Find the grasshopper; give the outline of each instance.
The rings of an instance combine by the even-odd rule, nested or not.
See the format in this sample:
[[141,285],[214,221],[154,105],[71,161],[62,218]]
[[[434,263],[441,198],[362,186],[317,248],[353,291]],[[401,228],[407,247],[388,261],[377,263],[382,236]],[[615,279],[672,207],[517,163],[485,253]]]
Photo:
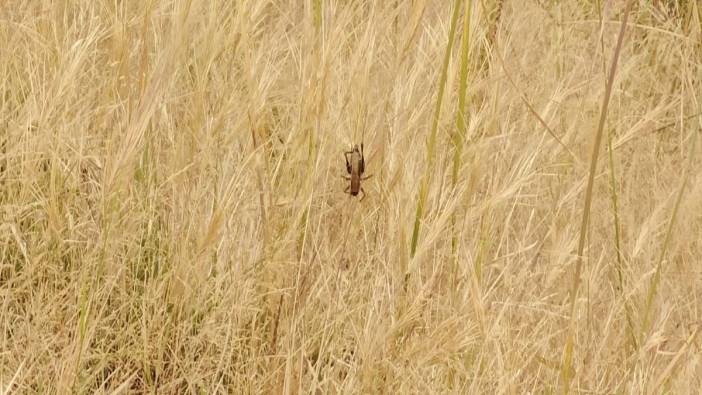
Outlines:
[[360,151],[358,145],[354,145],[353,150],[344,152],[346,163],[346,168],[350,176],[341,176],[350,181],[350,185],[343,191],[353,196],[357,196],[361,191],[362,195],[361,199],[362,201],[366,194],[364,190],[361,186],[361,181],[372,177],[372,175],[367,176],[363,176],[365,168],[365,162],[363,148],[363,144],[360,145]]

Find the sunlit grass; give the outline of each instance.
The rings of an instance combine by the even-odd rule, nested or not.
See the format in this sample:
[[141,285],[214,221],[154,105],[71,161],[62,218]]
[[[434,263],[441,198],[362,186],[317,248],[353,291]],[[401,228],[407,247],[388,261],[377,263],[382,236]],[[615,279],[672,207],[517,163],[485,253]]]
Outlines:
[[[699,155],[702,16],[698,2],[625,2],[416,1],[225,1],[183,0],[50,2],[9,0],[0,4],[0,366],[0,393],[695,393],[702,385],[699,346],[702,180]],[[366,156],[365,199],[348,196],[344,151],[363,142]]]

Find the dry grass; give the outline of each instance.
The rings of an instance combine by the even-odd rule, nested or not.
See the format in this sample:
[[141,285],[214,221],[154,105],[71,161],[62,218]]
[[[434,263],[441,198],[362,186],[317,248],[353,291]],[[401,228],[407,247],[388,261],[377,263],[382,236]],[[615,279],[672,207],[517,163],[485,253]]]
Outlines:
[[[0,9],[0,393],[693,393],[702,386],[702,341],[698,335],[702,311],[702,174],[696,146],[702,108],[702,8],[694,1],[634,1],[620,51],[616,51],[625,2],[471,1],[230,1],[226,0],[52,1],[5,0]],[[343,151],[363,140],[367,151],[367,196],[362,202],[345,195]]]

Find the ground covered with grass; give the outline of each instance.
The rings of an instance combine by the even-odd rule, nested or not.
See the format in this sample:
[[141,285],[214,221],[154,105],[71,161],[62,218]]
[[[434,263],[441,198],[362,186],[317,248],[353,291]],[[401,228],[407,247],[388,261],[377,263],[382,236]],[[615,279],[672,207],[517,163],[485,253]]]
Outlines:
[[[702,385],[702,266],[702,178],[699,141],[702,105],[702,7],[695,1],[528,1],[506,0],[387,1],[293,0],[70,0],[42,1],[4,0],[0,10],[0,393],[676,393],[695,393]],[[348,196],[344,152],[362,141],[366,150],[365,199]]]

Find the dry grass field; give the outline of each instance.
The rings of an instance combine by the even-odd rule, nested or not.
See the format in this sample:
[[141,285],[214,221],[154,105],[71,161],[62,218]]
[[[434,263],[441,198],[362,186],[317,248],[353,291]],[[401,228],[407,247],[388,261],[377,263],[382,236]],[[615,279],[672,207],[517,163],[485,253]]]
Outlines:
[[[0,394],[139,393],[389,394],[476,393],[690,394],[702,388],[702,177],[699,142],[702,119],[702,6],[694,0],[559,1],[543,0],[298,0],[2,0],[0,10]],[[344,152],[363,142],[366,162],[363,200],[349,195]]]

